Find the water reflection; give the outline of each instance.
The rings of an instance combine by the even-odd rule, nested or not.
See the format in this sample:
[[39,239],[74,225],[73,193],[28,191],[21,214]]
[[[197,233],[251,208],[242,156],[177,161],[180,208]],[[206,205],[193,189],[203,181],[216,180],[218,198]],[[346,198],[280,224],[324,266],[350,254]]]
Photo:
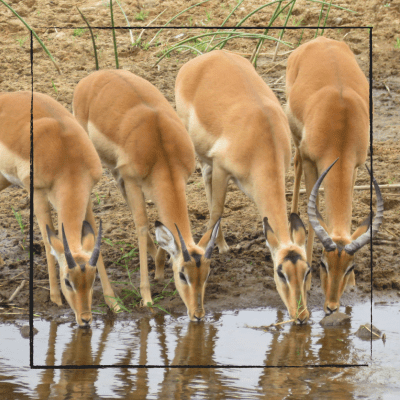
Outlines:
[[[356,398],[369,387],[368,395],[372,398],[377,386],[375,380],[381,380],[385,375],[381,366],[363,368],[306,368],[301,366],[319,365],[371,363],[369,343],[361,341],[353,335],[359,324],[356,316],[362,314],[358,311],[353,313],[352,324],[344,327],[324,329],[318,324],[302,326],[294,325],[284,325],[279,329],[266,332],[250,329],[245,327],[283,321],[286,316],[280,311],[262,309],[216,314],[202,323],[187,323],[186,319],[175,319],[164,315],[132,321],[96,321],[92,330],[83,330],[69,324],[42,321],[34,322],[40,332],[35,336],[34,349],[35,365],[120,365],[109,369],[95,369],[29,370],[21,368],[22,362],[12,367],[3,346],[8,343],[8,333],[4,336],[4,326],[0,326],[3,340],[0,344],[0,377],[3,381],[0,387],[0,398],[77,399],[169,399],[212,398],[226,399],[237,398],[265,399],[298,398],[332,398],[349,399]],[[387,329],[390,338],[385,347],[375,343],[379,360],[391,359],[391,387],[396,387],[398,380],[393,369],[399,367],[400,351],[400,335],[386,328],[384,324],[394,312],[389,307],[381,308],[379,314],[382,318],[378,324],[383,330]],[[28,353],[27,341],[12,333],[12,340],[23,343]],[[123,368],[127,365],[160,366],[160,368]],[[264,366],[266,368],[240,369],[241,364]],[[370,382],[364,383],[366,373]],[[363,382],[362,388],[356,382]],[[353,312],[350,307],[346,312]]]

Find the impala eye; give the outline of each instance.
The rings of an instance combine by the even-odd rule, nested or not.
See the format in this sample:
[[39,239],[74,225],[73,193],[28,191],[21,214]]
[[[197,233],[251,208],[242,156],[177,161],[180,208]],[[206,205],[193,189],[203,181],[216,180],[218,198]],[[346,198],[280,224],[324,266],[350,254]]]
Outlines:
[[327,268],[325,264],[323,264],[325,263],[321,261],[320,264],[320,268],[321,266],[324,270],[325,269],[326,272],[327,270]]
[[65,285],[66,285],[68,289],[73,290],[72,286],[69,280],[67,279],[65,279]]
[[187,281],[185,276],[181,271],[179,274],[180,279],[185,283],[187,284]]

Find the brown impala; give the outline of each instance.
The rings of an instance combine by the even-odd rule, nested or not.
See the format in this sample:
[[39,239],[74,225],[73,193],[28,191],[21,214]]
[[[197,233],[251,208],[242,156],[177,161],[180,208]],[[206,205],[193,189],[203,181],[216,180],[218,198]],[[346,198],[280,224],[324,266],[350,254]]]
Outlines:
[[[248,60],[240,56],[222,51],[213,51],[187,62],[179,71],[175,89],[177,110],[188,130],[201,163],[210,213],[209,227],[213,226],[223,213],[228,182],[231,178],[244,193],[254,200],[263,219],[265,233],[274,264],[274,277],[278,291],[288,310],[291,317],[301,324],[309,319],[306,297],[310,282],[310,268],[306,260],[305,243],[305,228],[297,214],[291,214],[289,227],[287,217],[285,190],[285,175],[290,163],[290,131],[288,121],[279,101]],[[228,246],[220,229],[216,242],[221,254],[229,250]]]
[[[301,175],[304,167],[307,198],[309,198],[308,211],[310,225],[307,246],[307,260],[311,265],[314,231],[324,246],[320,268],[321,282],[325,295],[324,312],[329,314],[339,309],[339,301],[346,285],[355,285],[354,264],[354,254],[370,240],[370,215],[366,218],[355,232],[351,234],[353,188],[356,178],[357,168],[366,161],[369,138],[369,86],[365,76],[359,67],[353,54],[346,43],[320,37],[300,46],[288,58],[286,83],[287,87],[287,112],[294,141],[296,146],[295,163],[295,180],[292,212],[297,212]],[[372,177],[377,196],[377,213],[372,224],[372,235],[377,232],[382,221],[383,211],[383,202],[377,182]],[[325,197],[326,225],[317,209],[318,201],[318,189],[324,179]]]
[[[185,193],[186,182],[196,166],[193,146],[183,124],[171,106],[161,93],[147,81],[127,71],[119,70],[104,70],[93,73],[79,82],[74,93],[73,108],[75,116],[88,133],[101,159],[111,170],[134,218],[139,244],[140,270],[140,291],[145,305],[152,304],[148,274],[147,251],[152,256],[156,263],[155,279],[160,280],[164,279],[165,250],[170,254],[173,264],[174,278],[177,289],[186,306],[190,319],[194,321],[201,320],[205,314],[203,303],[206,283],[210,270],[210,260],[219,226],[219,221],[205,234],[196,246],[192,237]],[[156,221],[156,238],[161,248],[157,250],[149,233],[145,196],[153,200],[164,224]]]
[[[47,95],[33,93],[33,100],[34,198],[34,210],[45,246],[49,275],[51,300],[58,305],[62,304],[60,290],[58,286],[55,265],[56,257],[60,266],[60,278],[62,292],[75,313],[77,323],[83,327],[89,326],[92,319],[91,309],[93,288],[97,268],[100,276],[106,303],[112,308],[118,310],[113,291],[108,279],[100,252],[101,227],[95,244],[96,227],[90,197],[91,190],[101,176],[102,169],[99,157],[85,132],[72,115],[64,107]],[[30,191],[30,142],[31,92],[0,93],[0,191],[12,184],[16,184]],[[60,238],[55,235],[51,215],[50,202],[58,213],[58,227]]]

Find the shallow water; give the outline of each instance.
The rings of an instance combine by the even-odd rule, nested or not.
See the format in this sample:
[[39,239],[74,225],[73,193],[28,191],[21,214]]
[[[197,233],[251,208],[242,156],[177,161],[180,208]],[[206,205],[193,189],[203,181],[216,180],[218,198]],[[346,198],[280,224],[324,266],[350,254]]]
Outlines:
[[[209,316],[204,323],[191,323],[186,319],[160,315],[135,321],[95,322],[90,330],[78,329],[75,324],[64,324],[36,320],[33,325],[40,331],[34,338],[34,364],[38,366],[81,365],[136,365],[161,366],[157,368],[131,368],[61,369],[29,370],[29,339],[23,339],[17,326],[4,324],[0,326],[0,398],[63,399],[67,398],[98,399],[155,399],[159,398],[196,399],[210,398],[273,399],[321,398],[340,399],[400,399],[400,303],[375,303],[373,309],[373,324],[386,333],[387,341],[364,341],[353,335],[360,325],[370,321],[370,302],[345,308],[345,312],[351,316],[351,325],[338,328],[322,328],[318,322],[323,316],[323,312],[312,312],[313,325],[301,326],[286,324],[279,330],[273,329],[268,332],[248,328],[284,321],[287,315],[276,309],[256,309],[220,313]],[[219,368],[165,368],[164,365],[215,366]],[[349,368],[327,366],[334,364],[368,365]],[[325,365],[306,369],[307,365]],[[239,368],[242,366],[256,366],[259,368]]]

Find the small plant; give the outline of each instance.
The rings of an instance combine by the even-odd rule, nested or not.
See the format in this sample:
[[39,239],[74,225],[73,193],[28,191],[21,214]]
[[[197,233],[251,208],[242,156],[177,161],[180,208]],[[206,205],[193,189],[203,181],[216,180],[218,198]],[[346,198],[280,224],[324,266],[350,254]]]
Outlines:
[[84,28],[75,28],[73,32],[73,36],[78,37],[82,36],[86,31],[86,29]]
[[52,85],[54,90],[57,95],[58,95],[58,91],[52,79]]
[[25,37],[17,37],[16,39],[20,46],[20,47],[24,47],[23,46],[25,42],[28,38],[27,36]]
[[150,12],[147,12],[143,10],[142,10],[137,14],[135,15],[135,19],[137,20],[144,21],[147,17],[149,13]]
[[392,176],[388,181],[389,184],[393,184],[395,181],[395,180]]
[[207,21],[211,21],[212,20],[211,13],[212,12],[206,11],[206,15]]
[[23,240],[22,247],[24,251],[25,249],[25,226],[22,221],[22,217],[20,213],[15,211],[13,207],[11,207],[15,217],[19,225],[21,232],[24,237],[23,236]]
[[193,18],[191,15],[189,18],[188,16],[189,25],[190,27],[193,26]]
[[396,48],[400,48],[400,38],[396,38],[396,42],[394,46]]

